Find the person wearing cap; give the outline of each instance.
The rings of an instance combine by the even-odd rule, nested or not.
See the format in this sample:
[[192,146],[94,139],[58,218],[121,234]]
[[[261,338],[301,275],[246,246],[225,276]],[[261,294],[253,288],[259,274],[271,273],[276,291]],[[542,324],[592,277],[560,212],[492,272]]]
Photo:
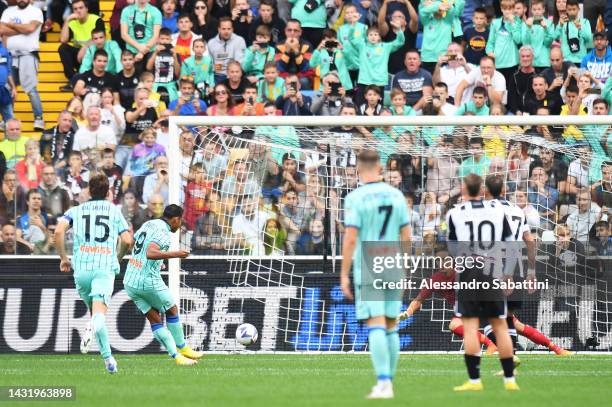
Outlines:
[[596,78],[602,82],[606,82],[612,70],[612,49],[609,45],[607,34],[601,31],[595,33],[593,37],[594,39],[594,48],[582,59],[581,68],[586,69]]

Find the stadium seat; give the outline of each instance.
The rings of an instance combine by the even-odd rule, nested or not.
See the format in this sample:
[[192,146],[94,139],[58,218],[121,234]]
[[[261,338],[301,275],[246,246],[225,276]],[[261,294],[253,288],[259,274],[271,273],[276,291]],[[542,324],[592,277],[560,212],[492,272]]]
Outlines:
[[[47,127],[55,125],[59,112],[65,108],[67,103],[72,98],[72,93],[60,92],[59,87],[67,81],[63,73],[63,69],[58,52],[61,26],[54,24],[52,31],[48,32],[46,42],[41,41],[40,50],[39,84],[38,88],[43,106],[44,113],[43,117]],[[34,131],[32,109],[28,98],[19,85],[17,99],[14,106],[14,116],[22,122],[23,134],[30,137],[40,138],[40,132]],[[100,1],[100,10],[104,20],[108,25],[114,4],[112,1]],[[4,133],[0,131],[0,140],[4,138]]]

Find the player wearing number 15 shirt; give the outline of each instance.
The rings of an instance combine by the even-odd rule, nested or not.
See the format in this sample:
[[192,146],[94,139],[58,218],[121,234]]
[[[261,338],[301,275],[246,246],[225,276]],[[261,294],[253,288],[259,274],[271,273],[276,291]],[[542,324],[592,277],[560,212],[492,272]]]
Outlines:
[[[108,373],[117,373],[117,364],[112,355],[105,322],[105,315],[113,292],[115,275],[119,273],[119,261],[133,242],[129,226],[121,211],[107,199],[109,188],[108,178],[103,174],[91,177],[89,185],[91,200],[80,205],[70,208],[59,221],[56,230],[57,249],[61,259],[60,271],[69,272],[72,265],[77,291],[91,312],[92,320],[85,333],[81,349],[86,354],[93,329]],[[71,227],[74,232],[74,241],[72,262],[68,259],[64,243],[65,233]],[[120,237],[120,247],[118,251],[118,237]]]
[[[393,398],[392,380],[396,370],[400,346],[396,323],[396,318],[401,310],[403,291],[398,289],[382,290],[383,299],[374,300],[372,288],[362,278],[362,272],[367,272],[362,263],[363,242],[406,242],[410,240],[409,212],[403,194],[397,189],[380,181],[380,159],[377,152],[367,150],[360,153],[357,160],[357,168],[362,185],[346,196],[345,203],[345,232],[342,251],[343,257],[341,269],[341,287],[346,299],[353,299],[349,277],[352,265],[356,301],[355,306],[357,320],[367,320],[369,349],[372,355],[372,362],[378,381],[366,398],[383,399]],[[392,244],[378,249],[390,248]]]

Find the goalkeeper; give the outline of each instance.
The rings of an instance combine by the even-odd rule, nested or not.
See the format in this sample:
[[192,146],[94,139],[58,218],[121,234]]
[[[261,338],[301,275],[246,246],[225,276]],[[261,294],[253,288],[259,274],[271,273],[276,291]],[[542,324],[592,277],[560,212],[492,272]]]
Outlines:
[[[455,301],[455,290],[451,289],[431,288],[429,287],[443,286],[456,280],[455,270],[451,267],[447,267],[433,273],[426,287],[422,289],[417,296],[410,304],[407,310],[403,312],[398,316],[397,320],[404,320],[410,317],[422,307],[422,303],[429,298],[435,293],[445,299],[448,304],[454,307]],[[513,316],[514,324],[518,334],[527,338],[536,344],[547,347],[557,355],[562,356],[568,356],[572,353],[555,344],[540,331],[522,322]],[[497,348],[493,341],[479,330],[477,333],[480,343],[487,346],[486,354],[490,355],[496,352]],[[449,330],[457,336],[463,337],[463,325],[461,319],[457,317],[453,317],[449,324]],[[437,252],[437,257],[444,258],[450,254],[445,250],[441,250]]]
[[[179,320],[178,309],[170,292],[161,277],[160,272],[164,259],[188,257],[189,252],[184,250],[174,251],[168,251],[170,244],[170,236],[180,228],[182,221],[183,209],[177,205],[170,205],[165,208],[162,218],[148,221],[137,231],[132,256],[129,262],[123,282],[127,293],[139,309],[149,320],[154,336],[164,347],[168,353],[178,365],[193,365],[203,356],[203,352],[196,352],[186,345],[182,325]],[[161,313],[165,313],[167,329],[162,322]]]

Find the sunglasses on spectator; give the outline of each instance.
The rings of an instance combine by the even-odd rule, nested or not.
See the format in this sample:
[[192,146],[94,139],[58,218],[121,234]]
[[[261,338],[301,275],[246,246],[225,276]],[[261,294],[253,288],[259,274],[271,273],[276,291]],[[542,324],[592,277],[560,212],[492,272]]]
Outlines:
[[205,9],[208,7],[204,6],[197,6],[195,7],[196,11],[198,9]]
[[224,90],[218,90],[220,91],[215,91],[215,95],[224,95],[228,93]]

